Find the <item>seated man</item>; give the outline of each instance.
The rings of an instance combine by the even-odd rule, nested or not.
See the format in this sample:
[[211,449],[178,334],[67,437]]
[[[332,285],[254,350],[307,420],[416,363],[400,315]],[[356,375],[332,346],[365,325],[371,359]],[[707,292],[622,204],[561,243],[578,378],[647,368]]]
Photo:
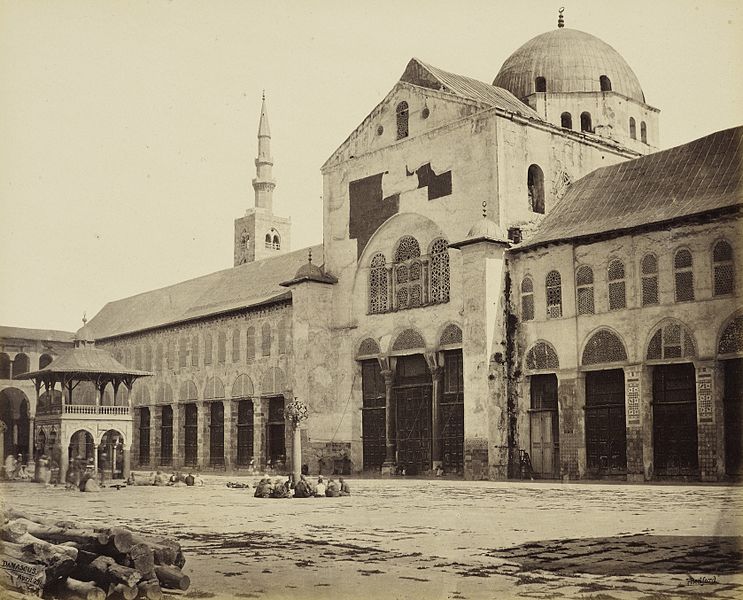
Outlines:
[[200,474],[198,472],[194,477],[194,485],[197,487],[203,487],[204,485],[204,481]]
[[271,483],[269,478],[263,477],[256,487],[254,497],[261,498],[268,498],[272,496],[273,490]]
[[279,479],[276,479],[273,485],[272,498],[285,498],[289,497],[288,492],[289,489],[287,484]]
[[340,494],[340,488],[338,484],[335,480],[331,478],[328,483],[326,487],[326,491],[325,493],[327,497],[338,497]]
[[325,497],[326,487],[323,477],[319,475],[318,480],[316,487],[314,491],[314,496],[319,497]]
[[306,479],[305,475],[301,475],[299,480],[296,484],[294,490],[294,498],[305,498],[312,497],[313,495],[311,488]]
[[188,473],[184,480],[186,485],[190,487],[195,485],[195,480],[194,476],[190,473]]
[[342,496],[349,496],[350,494],[350,489],[349,484],[345,481],[343,477],[339,477],[340,486],[339,495]]

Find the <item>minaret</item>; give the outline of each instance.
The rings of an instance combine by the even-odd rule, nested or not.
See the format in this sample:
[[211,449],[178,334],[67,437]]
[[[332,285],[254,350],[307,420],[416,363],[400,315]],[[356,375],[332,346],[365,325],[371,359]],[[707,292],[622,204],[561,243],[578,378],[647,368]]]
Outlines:
[[266,105],[265,92],[262,97],[262,104],[258,132],[258,155],[255,160],[256,172],[256,178],[253,179],[252,183],[255,193],[255,207],[262,208],[272,211],[272,195],[276,184],[272,176],[273,157],[271,156],[270,145],[271,137]]
[[234,239],[234,267],[239,265],[286,252],[290,250],[290,230],[291,222],[289,218],[273,215],[273,190],[277,186],[272,174],[273,158],[271,154],[271,136],[264,91],[258,130],[258,154],[255,160],[256,176],[252,181],[255,197],[254,207],[247,210],[245,216],[235,220]]

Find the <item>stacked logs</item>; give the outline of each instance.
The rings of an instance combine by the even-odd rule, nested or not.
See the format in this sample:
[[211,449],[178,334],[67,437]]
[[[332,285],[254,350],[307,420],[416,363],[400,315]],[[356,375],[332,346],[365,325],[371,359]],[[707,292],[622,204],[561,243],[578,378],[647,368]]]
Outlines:
[[38,595],[86,600],[133,600],[137,598],[149,600],[162,600],[162,588],[186,591],[190,584],[190,578],[181,571],[186,561],[179,543],[171,538],[141,535],[123,527],[99,529],[83,529],[73,522],[33,517],[12,509],[7,509],[2,516],[0,528],[0,587]]

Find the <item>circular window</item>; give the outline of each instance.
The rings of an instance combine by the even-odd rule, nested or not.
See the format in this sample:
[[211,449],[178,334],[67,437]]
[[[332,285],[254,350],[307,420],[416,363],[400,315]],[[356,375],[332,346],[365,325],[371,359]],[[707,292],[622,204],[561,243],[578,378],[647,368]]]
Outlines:
[[383,134],[384,130],[383,126],[381,125],[379,125],[377,129],[377,135],[380,136]]
[[428,107],[424,107],[421,113],[421,117],[424,119],[426,119],[429,117],[430,113],[430,111]]

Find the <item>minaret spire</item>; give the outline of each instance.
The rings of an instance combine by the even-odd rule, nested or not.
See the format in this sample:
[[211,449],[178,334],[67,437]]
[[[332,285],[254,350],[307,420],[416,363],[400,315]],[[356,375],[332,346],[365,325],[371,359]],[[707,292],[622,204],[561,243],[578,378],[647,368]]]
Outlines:
[[255,161],[256,169],[256,178],[254,178],[252,183],[255,193],[255,208],[262,208],[272,211],[272,194],[276,184],[272,176],[272,170],[273,160],[270,149],[270,143],[271,137],[266,105],[265,90],[262,95],[262,104],[258,132],[258,155]]

